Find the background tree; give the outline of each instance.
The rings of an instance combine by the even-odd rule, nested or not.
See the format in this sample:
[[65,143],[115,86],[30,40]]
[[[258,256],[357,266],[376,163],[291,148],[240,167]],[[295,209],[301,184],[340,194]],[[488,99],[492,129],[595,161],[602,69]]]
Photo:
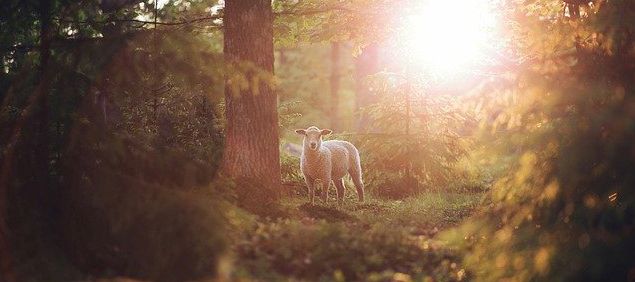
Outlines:
[[340,42],[332,42],[331,45],[331,66],[330,89],[330,117],[331,121],[330,126],[332,130],[339,130],[341,126],[340,124],[339,111],[340,104],[339,97],[340,86],[341,82],[340,59]]
[[[159,8],[157,26],[146,19],[154,15],[154,6],[148,1],[122,1],[114,6],[103,7],[95,1],[10,1],[0,11],[0,51],[2,67],[0,78],[2,103],[0,113],[0,157],[2,161],[0,185],[2,232],[2,281],[81,280],[89,276],[108,276],[107,272],[145,279],[187,280],[212,275],[224,244],[222,231],[224,224],[217,202],[223,200],[203,195],[212,188],[222,148],[222,112],[218,106],[223,86],[221,42],[216,24],[205,10],[214,4],[198,2]],[[174,232],[155,232],[174,215]],[[176,245],[175,236],[188,238],[189,247]],[[48,31],[44,33],[41,23],[49,23]],[[206,24],[199,19],[201,13],[205,14]],[[44,98],[46,114],[40,110]],[[48,63],[40,63],[48,54]],[[151,241],[146,234],[154,234]],[[188,226],[199,226],[189,231]]]
[[379,65],[379,48],[376,44],[372,44],[362,49],[361,53],[355,58],[355,70],[356,92],[355,103],[358,114],[357,124],[356,128],[358,132],[364,132],[368,130],[368,117],[363,112],[364,108],[376,102],[372,94],[369,84],[369,76],[376,74],[380,70]]

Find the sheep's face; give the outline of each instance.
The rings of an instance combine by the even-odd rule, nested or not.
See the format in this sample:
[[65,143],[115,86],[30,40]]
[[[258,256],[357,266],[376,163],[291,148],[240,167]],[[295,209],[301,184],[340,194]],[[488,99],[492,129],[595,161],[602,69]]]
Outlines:
[[330,134],[332,131],[328,129],[323,129],[321,130],[314,126],[312,126],[306,129],[299,129],[294,131],[299,134],[304,135],[303,144],[304,148],[307,148],[311,150],[319,150],[321,146],[322,140],[322,136]]

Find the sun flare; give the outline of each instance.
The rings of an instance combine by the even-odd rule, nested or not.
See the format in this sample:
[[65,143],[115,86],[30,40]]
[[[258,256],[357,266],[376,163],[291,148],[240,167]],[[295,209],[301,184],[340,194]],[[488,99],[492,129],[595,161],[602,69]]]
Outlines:
[[404,53],[409,62],[424,68],[431,73],[444,75],[462,70],[473,66],[486,59],[487,50],[492,49],[496,39],[496,30],[498,23],[492,0],[428,0],[414,13],[405,19],[403,29],[400,35],[400,40],[406,49]]

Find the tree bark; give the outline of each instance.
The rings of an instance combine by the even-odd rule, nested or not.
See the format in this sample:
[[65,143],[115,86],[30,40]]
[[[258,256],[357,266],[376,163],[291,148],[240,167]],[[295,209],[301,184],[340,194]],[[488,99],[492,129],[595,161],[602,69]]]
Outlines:
[[339,122],[340,124],[339,115],[339,100],[340,78],[340,46],[339,42],[333,42],[331,45],[331,66],[330,89],[331,99],[330,104],[331,108],[330,112],[331,116],[331,129],[334,130],[339,129]]
[[[266,83],[258,81],[258,85],[251,84],[249,88],[235,93],[230,76],[227,76],[225,82],[226,119],[227,117],[225,148],[220,172],[225,176],[233,179],[248,180],[254,181],[267,189],[271,189],[272,194],[279,195],[281,179],[280,172],[279,147],[279,136],[277,106],[277,96],[273,89]],[[251,64],[261,71],[273,75],[274,67],[273,30],[273,14],[270,0],[227,0],[225,4],[224,17],[224,54],[226,63],[229,67],[238,65]],[[250,82],[253,78],[254,72],[243,73]]]

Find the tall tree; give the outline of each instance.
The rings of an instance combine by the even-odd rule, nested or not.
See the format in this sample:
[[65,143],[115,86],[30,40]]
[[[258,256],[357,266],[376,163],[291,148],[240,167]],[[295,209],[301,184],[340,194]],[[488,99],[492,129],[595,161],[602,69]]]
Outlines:
[[37,167],[36,178],[36,187],[43,189],[49,185],[49,131],[49,103],[50,77],[48,74],[48,69],[51,52],[50,44],[51,40],[51,12],[52,4],[50,0],[40,0],[39,14],[40,20],[40,47],[39,70],[39,84],[35,93],[38,105],[36,118],[38,122],[36,156]]
[[[229,70],[239,70],[250,83],[249,87],[243,87],[236,91],[236,81],[232,81],[229,74],[226,79],[225,93],[227,122],[225,148],[221,168],[224,175],[233,179],[254,180],[276,193],[280,185],[279,140],[277,106],[277,97],[270,84],[258,79],[262,72],[272,75],[274,70],[273,27],[273,13],[270,0],[229,0],[225,2],[224,19],[224,57]],[[256,67],[255,69],[245,68],[244,66]]]
[[339,127],[339,99],[340,77],[340,42],[332,42],[331,47],[331,66],[330,89],[331,99],[330,103],[331,109],[331,128],[334,130]]
[[[374,102],[370,89],[367,83],[367,76],[374,74],[379,70],[378,55],[378,47],[376,44],[372,44],[363,49],[363,50],[355,60],[356,99],[355,97],[356,110],[358,111],[370,105]],[[356,125],[358,131],[366,131],[368,121],[368,117],[361,113],[358,115],[357,127]]]

